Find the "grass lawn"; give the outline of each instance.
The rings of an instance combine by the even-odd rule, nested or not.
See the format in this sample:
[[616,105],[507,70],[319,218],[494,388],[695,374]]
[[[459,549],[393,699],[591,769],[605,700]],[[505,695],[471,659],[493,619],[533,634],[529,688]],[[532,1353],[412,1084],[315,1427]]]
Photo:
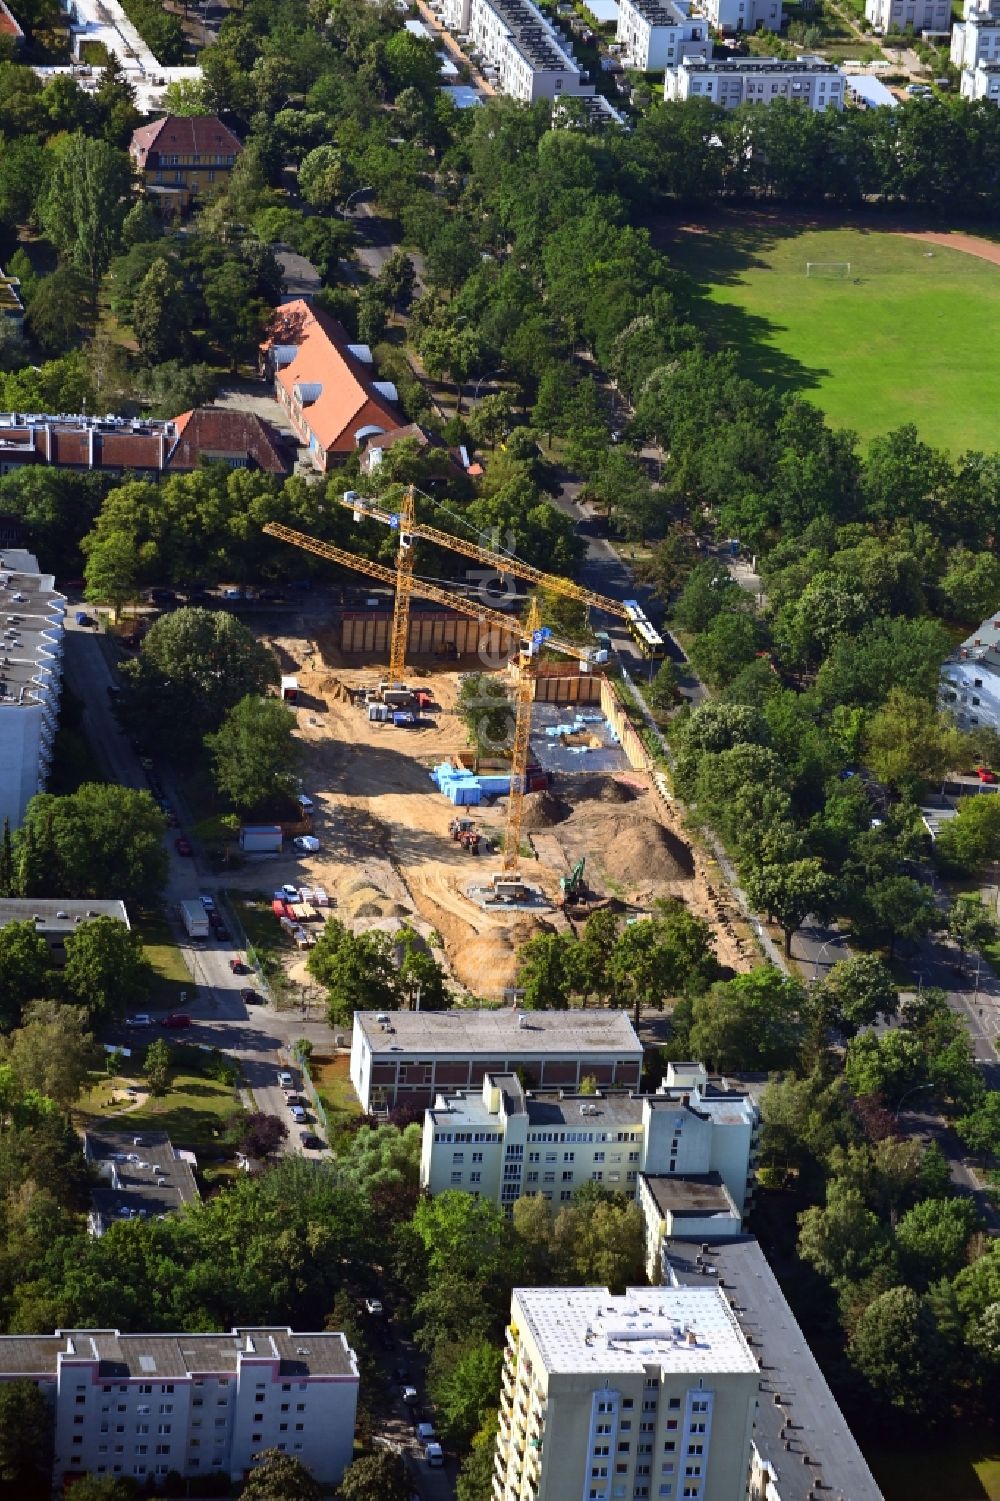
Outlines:
[[1000,1501],[1000,1446],[988,1439],[980,1443],[950,1439],[933,1448],[908,1443],[906,1447],[865,1445],[866,1456],[887,1501]]
[[150,999],[150,1006],[170,1008],[179,1005],[181,992],[186,991],[190,996],[195,984],[165,918],[161,913],[145,913],[133,925],[142,938],[144,951],[155,972],[154,986]]
[[[995,446],[995,393],[1000,377],[1000,267],[959,252],[877,230],[817,229],[735,216],[709,224],[707,232],[667,231],[657,237],[672,263],[689,274],[704,295],[695,315],[715,345],[739,350],[743,372],[759,382],[801,394],[821,407],[834,425],[854,428],[864,440],[910,421],[916,424],[922,438],[955,454],[971,447],[989,450]],[[806,262],[850,262],[850,278],[806,277]]]
[[100,1122],[114,1128],[153,1129],[168,1132],[174,1145],[187,1148],[225,1150],[222,1139],[225,1121],[238,1107],[234,1088],[204,1074],[203,1056],[197,1048],[174,1048],[177,1064],[167,1093],[160,1098],[148,1097],[137,1108],[125,1111],[119,1109],[127,1085],[145,1086],[141,1072],[142,1048],[137,1049],[132,1058],[125,1061],[125,1070],[113,1080],[99,1073],[92,1074],[93,1084],[82,1096],[74,1109],[80,1128],[96,1126]]
[[339,1126],[344,1125],[345,1117],[361,1115],[361,1107],[349,1078],[349,1056],[339,1055],[333,1058],[313,1057],[310,1061],[310,1072],[317,1091],[327,1112],[332,1132],[336,1132]]

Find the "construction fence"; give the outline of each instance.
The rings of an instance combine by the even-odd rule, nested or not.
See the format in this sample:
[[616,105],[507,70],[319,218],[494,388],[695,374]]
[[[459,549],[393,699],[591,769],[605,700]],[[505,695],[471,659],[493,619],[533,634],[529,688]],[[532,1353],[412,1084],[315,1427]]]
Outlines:
[[303,1086],[315,1112],[318,1123],[322,1126],[325,1138],[329,1143],[330,1135],[330,1125],[324,1104],[319,1095],[312,1077],[308,1058],[295,1043],[291,1050],[295,1062],[301,1074]]

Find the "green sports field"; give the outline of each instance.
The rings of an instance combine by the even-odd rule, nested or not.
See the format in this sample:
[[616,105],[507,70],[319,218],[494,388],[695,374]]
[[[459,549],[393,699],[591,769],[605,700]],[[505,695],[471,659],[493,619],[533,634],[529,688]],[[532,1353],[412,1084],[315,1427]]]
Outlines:
[[[655,238],[674,266],[690,274],[703,296],[696,316],[716,346],[738,348],[744,373],[785,390],[796,390],[821,407],[834,425],[852,427],[864,439],[912,420],[925,440],[957,454],[968,448],[998,448],[996,392],[1000,387],[1000,267],[962,252],[878,230],[807,229],[733,216],[705,228],[661,229]],[[842,279],[806,276],[809,262],[850,263],[850,275]]]

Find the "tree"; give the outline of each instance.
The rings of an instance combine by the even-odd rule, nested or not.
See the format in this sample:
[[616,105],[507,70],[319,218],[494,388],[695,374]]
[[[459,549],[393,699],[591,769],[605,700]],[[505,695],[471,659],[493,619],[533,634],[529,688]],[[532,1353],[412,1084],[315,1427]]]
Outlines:
[[947,928],[949,935],[958,943],[963,965],[967,949],[980,950],[997,939],[998,929],[996,921],[983,905],[980,893],[960,893],[952,903],[948,913]]
[[478,333],[466,326],[447,326],[433,325],[425,331],[420,343],[420,357],[428,374],[434,379],[450,378],[456,386],[457,410],[461,414],[464,385],[481,357],[481,345]]
[[881,1034],[870,1031],[861,1031],[848,1044],[845,1066],[845,1077],[858,1096],[881,1095],[890,1108],[897,1108],[903,1097],[926,1078],[926,1063],[924,1049],[919,1039],[901,1028]]
[[961,738],[948,716],[935,710],[932,702],[894,686],[879,710],[870,719],[865,738],[866,760],[872,771],[880,780],[901,790],[917,794],[925,784],[939,779],[961,757]]
[[676,665],[669,659],[665,659],[658,669],[646,693],[646,699],[656,714],[665,716],[680,702],[681,696]]
[[153,975],[152,967],[146,957],[140,935],[128,929],[123,922],[108,916],[99,916],[83,924],[66,939],[66,963],[63,975],[67,989],[92,1021],[123,1016],[126,1012],[140,1007],[149,997]]
[[400,999],[396,975],[392,962],[392,943],[388,935],[377,931],[354,935],[338,920],[329,920],[317,943],[310,952],[307,962],[308,971],[326,990],[331,1025],[341,1025],[350,1019],[355,1010],[398,1010]]
[[92,1474],[88,1473],[74,1481],[73,1489],[76,1493],[76,1501],[134,1501],[138,1493],[137,1483],[130,1477]]
[[696,633],[704,632],[719,613],[728,607],[739,588],[723,562],[710,562],[697,565],[690,573],[674,608],[673,619],[683,630]]
[[248,810],[270,802],[277,797],[290,795],[294,784],[294,772],[301,754],[301,746],[292,736],[296,723],[295,715],[280,699],[248,695],[231,708],[219,730],[205,737],[205,744],[213,758],[216,786],[237,808]]
[[40,1501],[49,1495],[52,1457],[52,1415],[44,1395],[34,1382],[26,1380],[0,1382],[0,1489],[10,1497],[24,1497],[26,1501]]
[[798,1255],[821,1274],[833,1282],[856,1282],[869,1273],[884,1258],[886,1251],[885,1232],[859,1189],[834,1178],[828,1182],[825,1207],[814,1206],[799,1215]]
[[934,845],[935,858],[946,870],[972,874],[990,862],[1000,858],[1000,798],[992,796],[966,797],[960,800],[956,816],[941,828]]
[[552,1256],[557,1278],[571,1285],[595,1285],[619,1292],[643,1280],[645,1260],[645,1230],[642,1212],[634,1201],[603,1193],[596,1184],[578,1191],[573,1203],[560,1210],[554,1221],[552,1233]]
[[94,286],[107,268],[116,248],[128,201],[130,185],[130,163],[127,155],[104,140],[77,134],[68,138],[57,157],[50,177],[46,196],[41,205],[41,216],[45,229],[63,256],[86,275]]
[[[255,1456],[253,1467],[241,1490],[242,1501],[321,1501],[322,1490],[309,1471],[296,1457],[268,1448]],[[345,1501],[363,1501],[361,1496],[354,1498],[342,1489]],[[353,1466],[349,1466],[342,1482],[343,1486]]]
[[139,593],[139,562],[134,538],[122,532],[114,532],[95,538],[87,549],[84,571],[86,600],[93,602],[111,604],[116,622],[123,606]]
[[542,373],[538,383],[536,399],[530,415],[533,427],[547,435],[547,445],[551,450],[553,434],[561,431],[568,392],[572,383],[572,374],[568,367],[550,364]]
[[88,1032],[85,1014],[80,1008],[51,1001],[35,1001],[25,1009],[22,1025],[12,1034],[9,1061],[23,1091],[34,1090],[66,1110],[77,1099],[96,1060],[93,1036]]
[[888,940],[889,959],[894,958],[897,941],[901,938],[915,941],[939,924],[939,916],[932,891],[912,877],[894,874],[878,882],[866,893],[865,902],[867,910],[859,914],[858,925],[885,934]]
[[987,1091],[971,1111],[955,1121],[955,1128],[962,1141],[970,1150],[983,1158],[1000,1155],[1000,1092]]
[[689,652],[690,659],[700,677],[713,687],[723,687],[730,683],[744,667],[753,662],[763,642],[762,631],[756,620],[744,610],[727,608],[715,615],[705,631],[692,642]]
[[167,736],[178,752],[196,750],[205,735],[219,728],[228,711],[249,695],[262,697],[268,687],[278,685],[280,675],[274,654],[257,640],[243,623],[226,613],[197,608],[182,608],[157,620],[144,639],[139,660],[126,664],[127,695],[124,708],[128,719],[149,734]]
[[901,1255],[902,1266],[909,1282],[922,1290],[943,1278],[953,1278],[965,1263],[967,1245],[971,1235],[980,1225],[979,1215],[974,1204],[963,1196],[940,1199],[927,1198],[913,1206],[896,1226],[896,1243]]
[[9,1031],[19,1023],[22,1013],[29,1002],[41,998],[45,990],[51,965],[51,955],[46,941],[37,931],[33,921],[9,923],[0,929],[0,1030]]
[[490,755],[509,748],[513,731],[513,711],[507,688],[493,675],[486,673],[475,673],[462,678],[455,710],[465,726],[470,741],[479,755]]
[[496,1410],[498,1402],[502,1353],[492,1341],[470,1340],[458,1346],[442,1346],[433,1359],[428,1374],[428,1390],[435,1407],[445,1438],[454,1446],[465,1449],[475,1434]]
[[835,884],[823,869],[820,861],[813,856],[774,864],[765,864],[750,872],[746,880],[747,893],[752,905],[777,920],[783,931],[785,955],[791,957],[791,938],[811,912],[823,917],[829,915],[835,897]]
[[736,1069],[768,1070],[791,1067],[797,1062],[806,1031],[806,995],[801,985],[770,966],[763,965],[744,975],[713,985],[708,993],[693,1000],[690,1040],[692,1055],[712,1063],[720,1071]]
[[506,393],[500,392],[481,397],[470,412],[467,424],[470,433],[475,442],[494,448],[504,437],[510,429],[512,419],[509,401]]
[[[340,1483],[339,1492],[344,1501],[409,1501],[411,1490],[404,1461],[400,1453],[380,1447],[376,1452],[353,1461],[346,1469]],[[292,1494],[293,1498],[297,1493],[276,1493],[273,1501],[278,1501],[278,1495]],[[266,1501],[271,1501],[271,1493],[267,1493]],[[265,1501],[263,1491],[260,1500]],[[244,1490],[244,1498],[249,1494]],[[303,1501],[311,1500],[303,1496]]]
[[495,1417],[485,1423],[473,1439],[471,1448],[464,1460],[458,1475],[456,1486],[457,1501],[491,1501],[494,1481],[497,1425]]
[[237,1139],[238,1150],[246,1156],[259,1161],[264,1161],[275,1154],[288,1135],[287,1126],[278,1116],[259,1111],[241,1113],[234,1118],[232,1129]]
[[719,969],[712,942],[711,928],[705,921],[694,916],[681,900],[657,903],[656,915],[625,927],[618,937],[611,955],[610,970],[617,1002],[634,1007],[635,1024],[638,1028],[643,1007],[661,1010],[669,997],[698,995],[718,976]]
[[887,966],[876,955],[860,955],[834,964],[816,994],[827,1022],[847,1037],[853,1037],[862,1027],[874,1027],[879,1019],[889,1019],[898,1011],[899,995]]
[[165,258],[160,257],[153,261],[134,296],[131,313],[131,323],[141,353],[149,364],[158,364],[181,354],[188,342],[193,320],[193,307],[190,299],[186,297],[182,279]]
[[933,1314],[925,1301],[910,1287],[895,1287],[875,1298],[862,1312],[849,1342],[848,1353],[851,1362],[868,1383],[873,1401],[910,1417],[920,1417],[941,1409],[942,1379],[947,1370],[946,1353]]
[[104,784],[84,783],[73,793],[62,797],[46,793],[36,795],[28,804],[22,825],[15,838],[15,853],[22,890],[28,895],[39,894],[25,886],[25,858],[34,858],[48,875],[45,890],[76,897],[115,898],[125,892],[139,904],[157,900],[165,882],[167,861],[163,840],[166,825],[163,816],[148,792]]
[[445,971],[429,950],[423,937],[411,927],[403,926],[396,935],[395,957],[398,964],[398,991],[401,997],[405,997],[411,1006],[426,1011],[446,1010],[452,1001],[446,985]]
[[569,934],[538,933],[527,940],[521,948],[518,972],[518,985],[524,990],[523,1005],[528,1010],[556,1009],[567,1010],[575,984],[575,966],[576,940]]
[[173,1064],[173,1053],[164,1038],[157,1038],[147,1046],[143,1068],[151,1094],[158,1097],[165,1094],[169,1086]]
[[81,335],[81,311],[86,305],[89,289],[86,277],[72,265],[63,265],[49,275],[39,278],[33,286],[27,305],[27,320],[33,338],[48,355],[58,355],[79,346]]

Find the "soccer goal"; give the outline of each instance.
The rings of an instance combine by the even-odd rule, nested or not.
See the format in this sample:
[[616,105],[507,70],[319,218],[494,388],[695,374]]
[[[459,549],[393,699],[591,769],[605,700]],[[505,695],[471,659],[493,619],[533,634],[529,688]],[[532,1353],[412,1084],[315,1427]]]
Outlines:
[[806,277],[819,277],[829,279],[848,279],[851,275],[851,263],[838,261],[823,262],[806,261]]

